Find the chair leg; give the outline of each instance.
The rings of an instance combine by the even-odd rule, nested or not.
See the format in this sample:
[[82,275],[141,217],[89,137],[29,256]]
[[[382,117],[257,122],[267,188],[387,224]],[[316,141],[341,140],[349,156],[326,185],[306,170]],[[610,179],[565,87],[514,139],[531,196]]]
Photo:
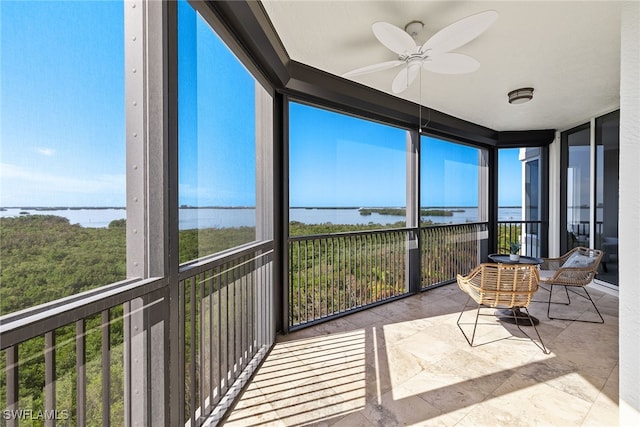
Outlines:
[[[544,344],[536,326],[529,312],[527,307],[523,307],[525,311],[528,318],[529,324],[533,326],[540,343],[539,345],[528,333],[523,330],[518,322],[518,317],[514,316],[516,325],[521,332],[526,336],[537,346],[542,350],[544,354],[549,354],[549,350],[547,350]],[[470,346],[473,347],[473,344],[480,314],[481,304],[478,304],[476,314],[471,340],[467,335],[460,324],[460,320],[465,310],[468,306],[468,303],[471,298],[469,296],[457,320],[457,324],[463,335],[467,341]]]
[[529,311],[527,307],[523,307],[526,313],[530,323],[533,326],[539,341],[540,345],[526,332],[520,327],[517,316],[515,317],[515,321],[516,325],[521,332],[525,335],[535,344],[542,350],[544,354],[549,354],[550,352],[545,346],[537,328],[530,315]]
[[474,340],[477,327],[478,318],[479,318],[481,304],[478,304],[474,326],[472,336],[470,341],[467,335],[464,331],[460,324],[460,320],[463,314],[468,306],[468,302],[472,298],[469,296],[457,320],[457,324],[462,333],[470,346],[473,347],[473,342]]
[[[571,291],[579,296],[589,300],[594,308],[600,319],[600,321],[583,320],[566,318],[556,317],[552,317],[550,313],[550,307],[552,303],[551,301],[552,293],[554,286],[555,285],[551,285],[550,288],[548,304],[547,315],[548,319],[553,320],[564,320],[581,322],[588,323],[592,323],[603,324],[604,320],[595,303],[585,287],[582,287],[586,295],[586,297],[580,294],[573,290]],[[567,286],[563,286],[565,289],[566,294],[569,302],[564,305],[570,305],[570,300],[568,288]]]

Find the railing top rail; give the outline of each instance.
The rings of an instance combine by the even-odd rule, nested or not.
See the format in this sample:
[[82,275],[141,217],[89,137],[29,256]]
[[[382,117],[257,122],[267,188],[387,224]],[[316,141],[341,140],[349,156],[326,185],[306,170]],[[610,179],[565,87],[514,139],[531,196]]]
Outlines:
[[288,241],[299,241],[319,239],[325,238],[344,237],[359,236],[373,234],[398,233],[406,232],[418,229],[416,228],[388,228],[384,229],[360,230],[351,231],[339,232],[324,234],[303,235],[299,236],[289,236]]
[[273,251],[274,244],[272,240],[264,241],[250,243],[233,249],[199,259],[180,266],[179,280],[199,274],[201,272],[214,268],[256,252],[262,252],[266,254]]
[[441,223],[435,224],[421,225],[420,229],[448,228],[453,227],[470,226],[479,225],[486,225],[489,223],[487,222],[466,222],[462,223]]
[[3,316],[0,320],[0,350],[43,334],[57,328],[94,315],[142,296],[154,293],[165,286],[165,280],[154,278],[143,280],[129,280],[120,282],[80,294],[75,295],[55,301]]
[[298,241],[321,239],[325,238],[344,237],[359,236],[373,234],[379,234],[414,231],[422,229],[448,228],[465,226],[486,225],[488,222],[470,222],[466,223],[458,223],[436,224],[422,225],[419,227],[393,228],[349,231],[324,234],[319,234],[295,236],[289,236],[288,240],[291,242]]
[[541,224],[545,222],[546,221],[538,220],[500,220],[496,222],[499,224]]

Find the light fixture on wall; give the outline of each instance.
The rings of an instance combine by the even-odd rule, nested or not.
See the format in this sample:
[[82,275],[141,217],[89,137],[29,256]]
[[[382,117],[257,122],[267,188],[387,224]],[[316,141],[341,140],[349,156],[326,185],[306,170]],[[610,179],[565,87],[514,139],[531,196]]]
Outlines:
[[522,88],[514,90],[508,93],[508,100],[510,104],[520,104],[525,103],[529,101],[533,98],[533,93],[534,89],[530,87],[525,87],[527,88]]

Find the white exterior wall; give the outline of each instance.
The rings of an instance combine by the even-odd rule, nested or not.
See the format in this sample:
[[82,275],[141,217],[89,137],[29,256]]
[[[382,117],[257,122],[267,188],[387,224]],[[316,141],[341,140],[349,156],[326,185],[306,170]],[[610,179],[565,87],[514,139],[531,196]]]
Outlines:
[[620,167],[619,171],[620,193],[619,226],[620,230],[619,247],[619,364],[620,379],[619,387],[620,426],[640,426],[640,318],[638,311],[640,304],[640,286],[638,282],[638,262],[640,258],[640,219],[640,189],[638,185],[640,181],[640,105],[640,2],[630,1],[623,4],[622,11],[621,29],[620,138]]

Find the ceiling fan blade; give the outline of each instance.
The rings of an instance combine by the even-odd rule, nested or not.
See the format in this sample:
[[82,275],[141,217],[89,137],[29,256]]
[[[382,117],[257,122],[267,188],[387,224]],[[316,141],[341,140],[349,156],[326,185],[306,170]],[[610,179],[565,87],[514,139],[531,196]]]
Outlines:
[[412,37],[405,31],[387,22],[377,22],[372,25],[373,33],[380,42],[386,47],[399,55],[414,53],[419,49]]
[[443,53],[432,58],[432,60],[423,62],[423,66],[426,70],[437,73],[446,74],[462,74],[476,71],[480,67],[480,63],[475,59],[467,55],[456,53]]
[[404,61],[398,60],[392,60],[394,61],[389,61],[381,63],[371,65],[352,70],[342,75],[344,77],[351,77],[383,70],[395,67],[404,63]]
[[425,42],[421,49],[422,53],[430,49],[436,52],[448,52],[461,46],[469,42],[477,37],[491,26],[495,22],[498,17],[498,13],[493,10],[489,10],[466,17],[449,25],[438,32]]
[[409,63],[404,69],[400,70],[394,79],[392,83],[392,92],[396,94],[400,93],[407,89],[415,79],[420,71],[420,62],[415,62],[413,63]]

